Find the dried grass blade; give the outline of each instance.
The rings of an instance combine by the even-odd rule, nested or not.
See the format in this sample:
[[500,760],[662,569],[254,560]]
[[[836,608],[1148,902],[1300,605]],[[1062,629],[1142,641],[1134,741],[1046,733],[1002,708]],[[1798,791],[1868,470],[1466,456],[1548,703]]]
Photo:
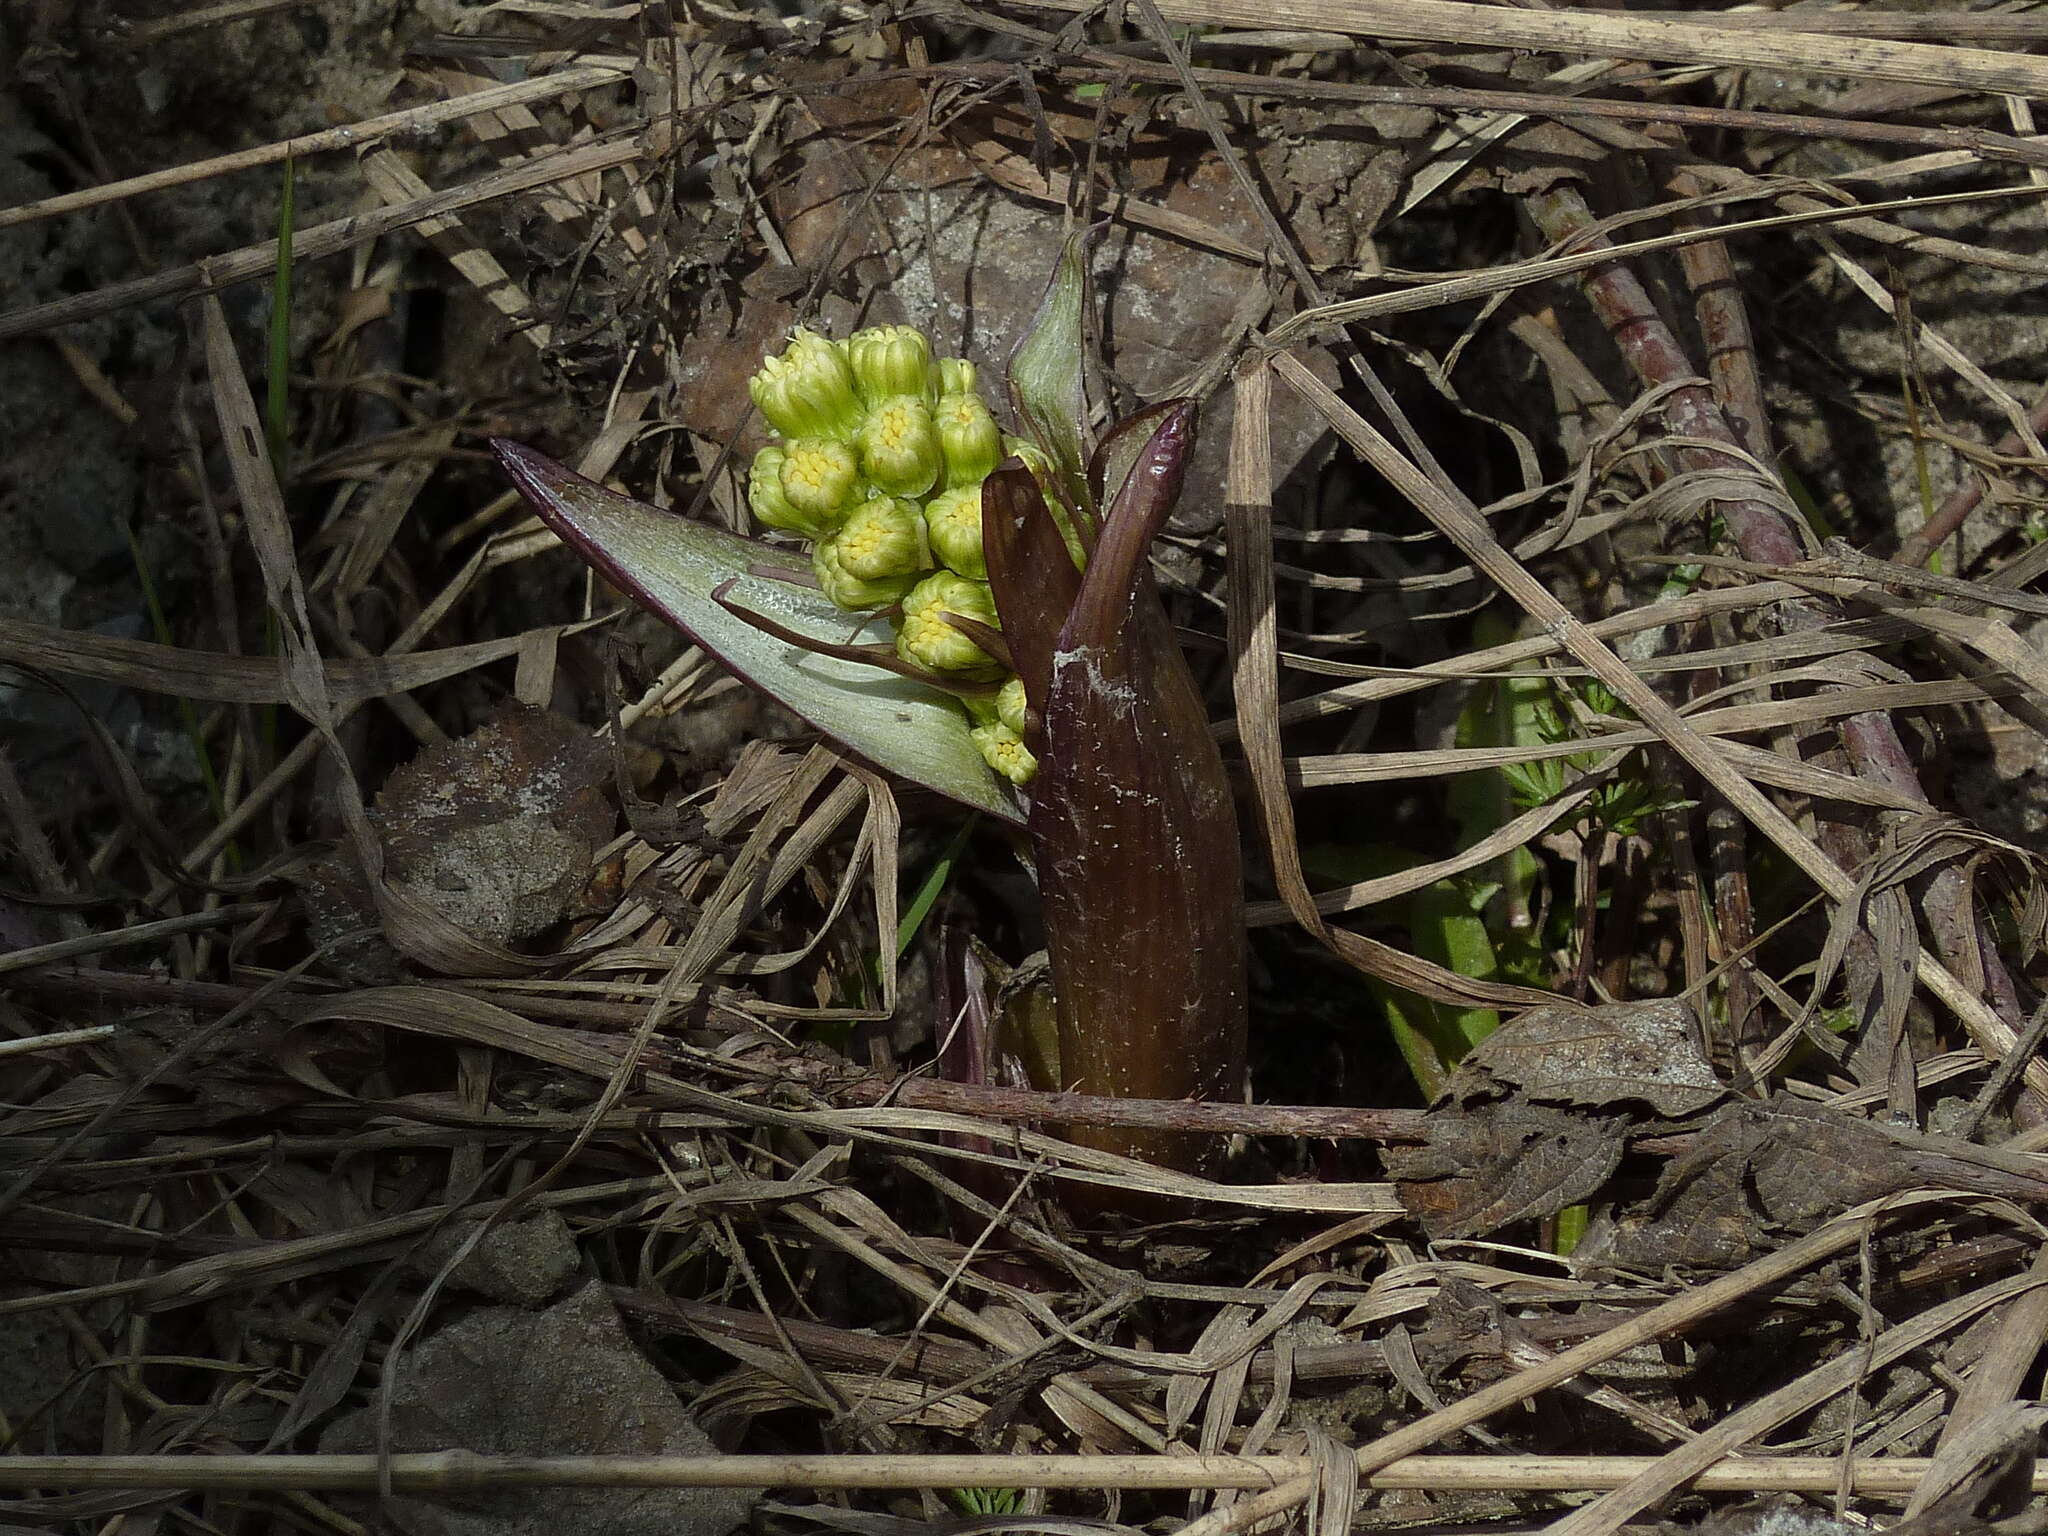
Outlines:
[[[299,230],[293,239],[296,260],[307,261],[333,255],[426,220],[589,172],[633,163],[645,152],[637,135],[586,145],[577,145],[412,202]],[[277,241],[270,240],[135,280],[113,284],[85,293],[0,314],[0,341],[66,326],[142,302],[222,289],[269,275],[277,260]]]
[[[2025,684],[2017,679],[1993,676],[1941,679],[1920,683],[1883,683],[1844,687],[1828,694],[1697,711],[1684,716],[1692,730],[1703,738],[1817,723],[1872,711],[1938,707],[1996,699],[2025,691]],[[1579,756],[1593,750],[1648,745],[1661,739],[1655,731],[1642,727],[1628,727],[1579,739],[1524,747],[1477,747],[1378,753],[1333,754],[1288,760],[1287,768],[1294,782],[1305,785],[1375,782],[1428,776]],[[1880,785],[1872,802],[1924,812],[1926,802],[1888,796]],[[1780,685],[1815,680],[1780,672],[1772,681]],[[1801,764],[1778,758],[1801,783],[1816,782],[1796,773]],[[1775,784],[1780,775],[1768,767],[1756,776]],[[1778,756],[1757,750],[1751,761]]]
[[[2048,95],[2048,61],[1984,50],[1825,36],[1780,35],[1637,15],[1579,11],[1528,12],[1455,0],[1169,0],[1159,8],[1170,21],[1200,25],[1332,32],[1374,39],[1525,49],[1913,83],[2041,98]],[[1085,0],[1026,0],[1033,8],[1066,12],[1088,10]]]
[[1925,1346],[1986,1309],[2032,1291],[2044,1283],[2043,1277],[2032,1274],[2008,1278],[1925,1310],[1909,1322],[1887,1329],[1868,1349],[1850,1349],[1781,1388],[1743,1406],[1624,1485],[1550,1526],[1546,1536],[1610,1536],[1632,1517],[1683,1486],[1702,1471],[1791,1418],[1852,1387],[1866,1373]]
[[[503,315],[513,331],[541,351],[552,345],[553,327],[539,318],[540,310],[524,287],[482,243],[469,233],[458,216],[452,213],[422,220],[416,228],[485,301]],[[433,196],[433,188],[393,151],[381,148],[365,158],[362,167],[366,181],[387,206],[411,205]]]
[[500,85],[459,100],[435,102],[221,156],[89,187],[0,210],[0,230],[258,167],[342,149],[360,149],[388,138],[424,132],[447,122],[517,104],[575,94],[626,79],[630,71],[622,65],[585,63],[545,75]]
[[598,1081],[608,1080],[619,1066],[617,1043],[594,1043],[569,1030],[539,1024],[481,998],[433,986],[357,988],[297,1009],[295,1019],[301,1028],[329,1022],[353,1021],[481,1046]]
[[374,483],[369,495],[350,519],[351,535],[348,550],[334,582],[335,597],[344,603],[361,593],[372,579],[425,485],[453,447],[458,428],[453,422],[444,422],[428,428],[400,461],[385,468]]
[[707,900],[700,918],[674,967],[684,981],[696,982],[734,943],[745,924],[793,877],[864,798],[863,786],[849,778],[836,785],[820,806],[791,831],[812,795],[840,763],[830,749],[815,747],[779,798],[762,817],[716,891]]
[[0,976],[53,963],[140,944],[152,944],[177,935],[231,925],[271,911],[270,904],[258,902],[233,905],[132,925],[126,928],[79,936],[0,954]]
[[[0,660],[142,691],[221,703],[258,704],[286,702],[276,661],[163,645],[0,617]],[[531,632],[461,646],[387,657],[324,659],[325,688],[338,709],[423,687],[514,656],[530,637]],[[592,620],[566,628],[572,634],[607,620]]]
[[1236,372],[1234,415],[1226,469],[1225,526],[1228,559],[1227,622],[1236,722],[1275,880],[1284,905],[1302,927],[1327,944],[1330,936],[1301,867],[1289,781],[1280,741],[1277,620],[1272,554],[1272,464],[1270,434],[1271,369],[1264,359],[1253,359]]
[[[787,1213],[812,1233],[917,1299],[928,1317],[938,1317],[1008,1354],[1022,1357],[1046,1348],[1046,1343],[1018,1319],[999,1319],[984,1315],[947,1296],[940,1287],[917,1269],[884,1256],[862,1233],[871,1233],[903,1252],[917,1252],[918,1245],[869,1200],[848,1190],[837,1190],[818,1201],[823,1210],[841,1218],[838,1222],[797,1206]],[[1119,1404],[1068,1374],[1053,1378],[1041,1391],[1046,1405],[1066,1426],[1096,1443],[1134,1445],[1163,1453],[1166,1444],[1158,1431]]]
[[[1820,850],[1780,809],[1730,766],[1724,755],[1605,645],[1545,587],[1503,549],[1467,499],[1452,495],[1413,467],[1395,448],[1296,359],[1282,352],[1273,358],[1276,369],[1347,441],[1380,471],[1478,567],[1697,771],[1712,788],[1753,823],[1836,902],[1854,900],[1855,881]],[[2016,1032],[1923,946],[1915,956],[1918,979],[1952,1011],[1986,1053],[2000,1060],[2015,1044]],[[2048,1065],[2037,1061],[2028,1065],[2028,1083],[2048,1094]]]

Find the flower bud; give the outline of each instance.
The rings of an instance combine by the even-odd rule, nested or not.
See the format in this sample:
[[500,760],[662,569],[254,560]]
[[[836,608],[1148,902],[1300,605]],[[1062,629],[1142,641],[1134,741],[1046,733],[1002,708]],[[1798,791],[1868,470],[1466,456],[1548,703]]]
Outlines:
[[937,672],[982,678],[999,676],[1003,668],[968,635],[945,620],[948,612],[995,629],[1001,626],[987,585],[944,570],[925,577],[904,599],[897,643],[898,654],[904,659]]
[[927,502],[923,513],[931,549],[946,566],[959,575],[986,582],[987,570],[982,545],[981,485],[977,484],[943,492]]
[[815,538],[822,530],[822,525],[816,520],[800,512],[789,503],[782,490],[781,477],[786,457],[785,445],[774,443],[763,448],[755,457],[749,470],[748,501],[756,520],[767,528],[798,534],[806,538]]
[[975,364],[963,358],[943,358],[935,366],[937,396],[977,394],[977,370]]
[[1028,783],[1035,773],[1037,765],[1036,759],[1011,727],[999,721],[971,728],[970,735],[988,766],[997,773],[1020,787]]
[[840,347],[809,330],[800,329],[782,354],[765,359],[762,368],[749,379],[749,393],[771,425],[788,437],[850,438],[858,428],[862,416],[851,369]]
[[996,719],[1020,738],[1025,734],[1028,703],[1025,689],[1021,676],[1012,676],[997,693],[994,703]]
[[869,582],[920,574],[928,567],[927,550],[920,514],[913,503],[885,496],[867,499],[852,511],[834,538],[835,553],[841,569],[850,577]]
[[949,488],[979,484],[1003,458],[1002,434],[987,407],[977,395],[970,393],[947,393],[940,398],[934,416],[946,467],[946,484]]
[[787,443],[783,450],[779,479],[781,493],[790,508],[822,529],[836,526],[854,499],[860,469],[856,455],[848,445],[823,437],[803,437]]
[[846,348],[855,383],[863,402],[871,408],[894,396],[907,395],[925,398],[929,389],[931,369],[930,343],[921,331],[906,325],[884,325],[861,330],[847,339]]
[[834,532],[818,540],[812,547],[813,570],[826,597],[842,609],[863,612],[885,607],[902,599],[917,582],[918,573],[914,570],[906,574],[878,579],[863,579],[850,574],[841,562],[839,550],[840,533]]
[[869,480],[881,490],[895,495],[922,496],[934,486],[944,463],[931,412],[920,397],[899,394],[883,401],[872,411],[859,434],[860,461]]

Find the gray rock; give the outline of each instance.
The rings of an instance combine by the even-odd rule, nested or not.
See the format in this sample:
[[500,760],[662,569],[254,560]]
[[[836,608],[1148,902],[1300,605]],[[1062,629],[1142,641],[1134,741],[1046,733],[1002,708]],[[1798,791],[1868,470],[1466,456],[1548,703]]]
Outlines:
[[[558,1293],[577,1270],[578,1254],[571,1232],[560,1212],[546,1211],[488,1232],[456,1267],[449,1284],[500,1302],[531,1308],[541,1306]],[[442,1232],[414,1258],[414,1269],[426,1275],[436,1275],[468,1235],[465,1228]]]
[[[400,1373],[391,1418],[392,1452],[458,1449],[497,1455],[710,1455],[716,1449],[661,1375],[631,1344],[602,1285],[593,1280],[545,1311],[487,1306],[444,1328],[396,1362]],[[394,1497],[380,1504],[382,1520],[408,1536],[723,1536],[743,1522],[758,1490],[519,1488],[438,1498]],[[365,1453],[375,1448],[375,1415],[361,1410],[337,1422],[320,1441],[323,1453]]]

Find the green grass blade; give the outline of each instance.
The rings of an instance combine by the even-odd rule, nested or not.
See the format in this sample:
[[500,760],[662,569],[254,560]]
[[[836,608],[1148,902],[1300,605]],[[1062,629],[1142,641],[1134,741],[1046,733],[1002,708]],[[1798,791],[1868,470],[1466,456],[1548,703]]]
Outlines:
[[956,863],[979,820],[979,816],[970,816],[960,826],[928,871],[902,913],[896,937],[896,954],[899,959],[910,947],[932,907],[949,882]]

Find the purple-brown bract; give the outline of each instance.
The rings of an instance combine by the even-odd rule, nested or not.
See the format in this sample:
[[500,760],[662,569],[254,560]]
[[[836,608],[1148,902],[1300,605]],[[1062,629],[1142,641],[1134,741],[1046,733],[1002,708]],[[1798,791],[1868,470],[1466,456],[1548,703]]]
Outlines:
[[[1243,1094],[1246,1046],[1241,855],[1230,787],[1202,702],[1159,598],[1147,556],[1175,502],[1192,441],[1194,407],[1182,401],[1162,413],[1109,507],[1085,573],[1076,571],[1036,481],[1020,464],[1004,465],[984,483],[984,538],[992,588],[1035,720],[1027,742],[1039,758],[1029,819],[1044,907],[1060,1043],[1062,1087],[1082,1093],[1138,1098],[1235,1100]],[[1075,1140],[1173,1167],[1195,1168],[1212,1160],[1215,1139],[1136,1131],[1074,1130]]]

